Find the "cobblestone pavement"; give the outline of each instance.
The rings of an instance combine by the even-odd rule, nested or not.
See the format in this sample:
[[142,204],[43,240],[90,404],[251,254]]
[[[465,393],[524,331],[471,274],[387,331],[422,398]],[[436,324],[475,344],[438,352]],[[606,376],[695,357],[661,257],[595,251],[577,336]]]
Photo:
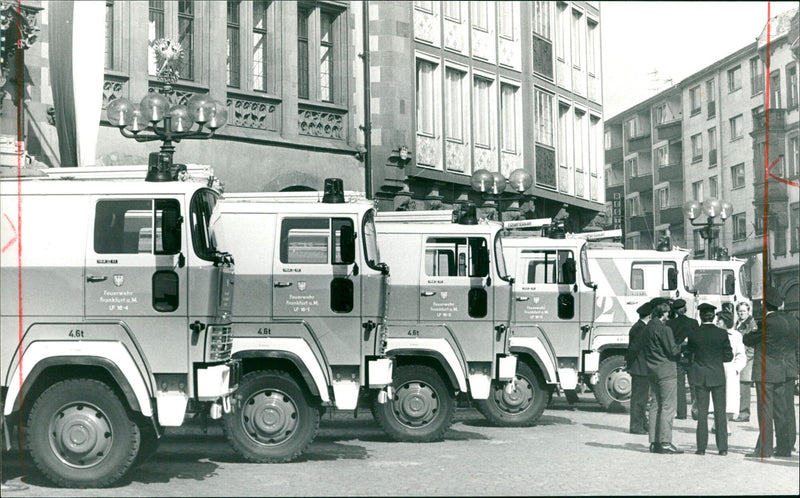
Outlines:
[[573,411],[560,397],[555,399],[535,428],[498,428],[489,426],[476,410],[458,409],[455,423],[442,442],[424,444],[390,443],[366,411],[355,420],[351,413],[325,417],[318,437],[301,460],[286,464],[252,464],[243,462],[229,447],[218,426],[212,426],[205,436],[196,425],[169,432],[155,455],[132,471],[126,480],[113,489],[65,490],[52,487],[34,471],[28,454],[21,461],[18,453],[4,453],[2,468],[4,485],[25,487],[16,491],[3,490],[3,496],[227,496],[412,495],[423,496],[446,495],[725,495],[776,494],[797,495],[800,490],[800,464],[796,453],[790,458],[775,458],[763,461],[745,459],[758,437],[757,422],[733,423],[728,457],[717,456],[712,434],[706,456],[695,456],[695,421],[676,419],[672,441],[688,453],[681,455],[650,455],[647,436],[627,433],[628,415],[624,413],[604,413],[590,395],[583,395]]

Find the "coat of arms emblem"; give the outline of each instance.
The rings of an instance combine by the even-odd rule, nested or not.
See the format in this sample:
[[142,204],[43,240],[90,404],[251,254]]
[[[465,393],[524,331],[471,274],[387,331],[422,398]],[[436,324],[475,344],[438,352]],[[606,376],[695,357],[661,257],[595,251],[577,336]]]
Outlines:
[[447,299],[448,293],[447,291],[442,291],[441,290],[440,295],[443,299]]
[[305,281],[299,281],[297,286],[298,290],[302,292],[306,290],[307,284]]
[[124,280],[124,276],[121,274],[115,274],[113,277],[113,282],[115,286],[120,287],[123,285]]

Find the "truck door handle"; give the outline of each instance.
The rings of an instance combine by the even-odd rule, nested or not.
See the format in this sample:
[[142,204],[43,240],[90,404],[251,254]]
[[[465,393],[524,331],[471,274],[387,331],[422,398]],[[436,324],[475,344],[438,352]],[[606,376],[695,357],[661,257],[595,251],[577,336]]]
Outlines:
[[108,277],[106,276],[101,276],[89,275],[91,276],[87,276],[87,282],[93,282],[91,283],[97,282],[101,282],[106,281]]
[[433,291],[423,291],[422,293],[421,291],[421,296],[428,297],[433,296],[437,293]]
[[530,298],[527,296],[520,296],[515,299],[518,301],[528,301]]
[[292,284],[292,282],[275,282],[274,287],[279,288],[290,287]]
[[626,304],[633,305],[633,304],[637,304],[636,301],[627,301]]

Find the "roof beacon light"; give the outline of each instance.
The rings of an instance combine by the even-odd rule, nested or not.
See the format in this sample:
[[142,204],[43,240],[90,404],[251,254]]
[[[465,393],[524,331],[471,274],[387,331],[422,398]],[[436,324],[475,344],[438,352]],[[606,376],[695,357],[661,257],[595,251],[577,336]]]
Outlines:
[[324,184],[324,194],[322,200],[323,203],[345,203],[343,181],[339,178],[326,178]]
[[148,170],[145,181],[152,182],[168,182],[173,180],[172,163],[172,154],[164,152],[153,152],[149,154]]

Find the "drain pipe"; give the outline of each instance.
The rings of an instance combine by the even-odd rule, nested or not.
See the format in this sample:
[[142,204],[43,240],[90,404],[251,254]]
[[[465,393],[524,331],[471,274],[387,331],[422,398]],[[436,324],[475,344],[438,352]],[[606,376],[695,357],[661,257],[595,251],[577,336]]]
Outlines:
[[364,133],[364,146],[366,150],[364,154],[365,180],[365,193],[367,199],[373,199],[373,189],[371,151],[371,108],[370,103],[371,99],[370,66],[369,25],[369,1],[365,0],[362,4],[362,17],[363,27],[362,31],[363,39],[363,45],[361,57],[363,62],[364,96],[364,124],[360,127]]

